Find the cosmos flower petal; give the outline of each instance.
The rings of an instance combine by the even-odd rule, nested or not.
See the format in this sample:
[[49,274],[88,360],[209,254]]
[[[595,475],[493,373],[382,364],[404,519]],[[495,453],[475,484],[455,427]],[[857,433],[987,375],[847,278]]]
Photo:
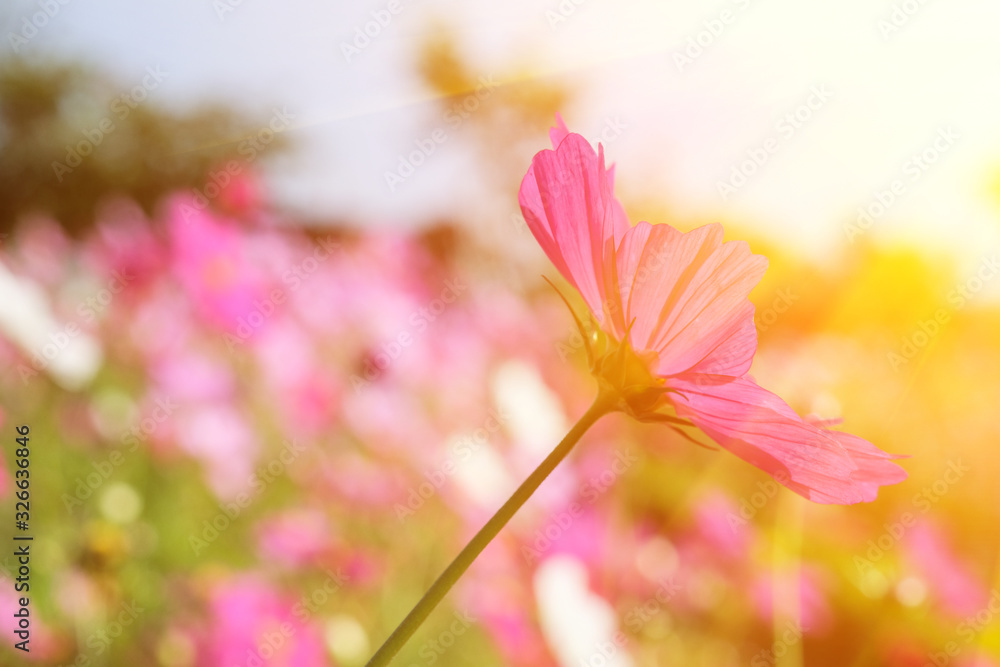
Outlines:
[[[620,242],[623,234],[631,226],[624,208],[617,199],[613,199],[614,165],[607,167],[606,182],[602,186],[602,196],[611,201],[611,213],[613,217],[613,228],[616,245]],[[557,126],[551,128],[549,133],[553,148],[557,149],[559,145],[570,133],[561,115],[556,113]]]
[[889,454],[881,450],[862,438],[849,433],[825,429],[821,430],[834,439],[848,452],[858,469],[852,474],[852,478],[866,483],[873,483],[881,485],[898,483],[904,481],[907,477],[907,473],[897,465],[887,462],[897,458],[905,458],[904,456]]
[[[554,150],[541,151],[535,157],[521,184],[519,202],[527,224],[547,255],[560,272],[580,293],[598,320],[603,320],[604,287],[603,270],[606,238],[616,243],[622,238],[629,224],[621,205],[614,201],[609,171],[604,168],[603,148],[596,152],[584,138],[576,134],[569,134],[562,138]],[[558,128],[553,128],[553,142],[561,136]]]
[[757,346],[757,333],[754,321],[754,308],[752,304],[748,303],[743,306],[742,311],[737,319],[740,323],[728,337],[724,339],[693,367],[689,372],[730,377],[742,377],[749,371]]
[[550,140],[554,149],[558,148],[559,144],[568,136],[571,134],[568,129],[560,113],[556,113],[556,126],[551,128],[549,132]]
[[604,326],[605,330],[619,340],[623,338],[629,323],[625,320],[628,314],[627,310],[632,287],[640,270],[649,270],[641,265],[644,250],[648,247],[654,227],[648,223],[642,222],[626,231],[617,247],[613,240],[606,241],[604,275],[605,292],[607,296],[607,310],[609,316]]
[[[724,372],[735,377],[745,374],[756,347],[756,336],[752,328],[753,308],[747,296],[766,271],[767,259],[751,253],[745,242],[722,242],[723,230],[719,224],[707,225],[683,234],[670,226],[641,222],[626,232],[616,254],[614,267],[607,266],[605,270],[618,272],[616,280],[625,312],[623,322],[634,322],[629,341],[635,349],[656,351],[660,359],[654,372],[662,377],[697,369],[703,372]],[[623,333],[620,319],[611,333],[620,337]]]
[[678,415],[687,418],[723,447],[746,461],[767,472],[791,490],[817,503],[850,504],[874,500],[880,485],[895,484],[906,478],[907,473],[889,460],[896,457],[882,452],[861,438],[820,428],[801,419],[782,399],[745,378],[724,382],[707,381],[694,373],[669,379],[669,385],[682,392],[675,400]]

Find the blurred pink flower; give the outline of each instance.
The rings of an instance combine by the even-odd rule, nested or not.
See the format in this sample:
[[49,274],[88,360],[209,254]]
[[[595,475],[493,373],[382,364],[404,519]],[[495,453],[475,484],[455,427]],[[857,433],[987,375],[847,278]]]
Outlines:
[[361,387],[345,393],[343,410],[344,422],[351,432],[366,441],[375,453],[392,456],[413,451],[425,451],[441,444],[442,437],[430,422],[424,405],[412,396],[388,387],[383,383],[373,383],[369,386]]
[[977,613],[986,606],[989,596],[986,586],[977,579],[955,553],[945,533],[941,530],[926,523],[920,523],[909,530],[904,541],[908,560],[927,583],[931,594],[946,612],[956,617]]
[[177,416],[177,440],[181,449],[191,456],[200,460],[205,467],[209,485],[220,498],[229,499],[241,493],[253,493],[257,489],[250,481],[260,449],[260,445],[246,418],[238,408],[230,404],[210,404],[190,408]]
[[467,609],[490,635],[505,664],[512,665],[529,665],[533,667],[547,667],[557,664],[552,657],[546,641],[540,630],[536,616],[537,601],[532,599],[531,576],[536,569],[526,567],[518,546],[512,543],[496,542],[481,555],[480,567],[472,570],[459,592],[459,608]]
[[99,585],[95,579],[83,571],[77,568],[71,568],[59,573],[57,577],[58,586],[55,600],[61,612],[70,618],[78,621],[85,622],[96,617],[105,612],[104,603]]
[[16,237],[10,241],[5,241],[4,246],[13,272],[23,278],[28,278],[48,288],[54,288],[67,280],[73,267],[72,255],[74,248],[73,243],[61,226],[53,219],[38,214],[27,219],[20,226]]
[[[799,617],[798,622],[805,632],[812,634],[821,634],[830,627],[833,615],[822,585],[822,577],[821,572],[810,567],[803,567],[798,579],[797,586],[799,594],[798,607]],[[774,608],[775,580],[777,576],[783,588],[787,586],[796,587],[792,576],[786,573],[769,573],[759,577],[753,585],[752,593],[757,612],[763,622],[769,623],[773,620]]]
[[104,205],[99,213],[96,231],[83,249],[94,268],[102,274],[110,276],[116,272],[128,278],[128,288],[143,286],[162,274],[168,258],[168,249],[164,240],[157,235],[142,210],[134,201],[120,199],[111,201]]
[[700,501],[695,508],[695,521],[700,534],[720,554],[733,559],[739,559],[745,556],[753,538],[752,528],[741,516],[739,506],[731,499],[720,491],[715,491]]
[[889,460],[893,458],[861,438],[810,424],[797,415],[782,399],[760,387],[747,375],[757,346],[752,304],[747,296],[764,274],[768,260],[752,254],[744,241],[723,243],[723,227],[713,223],[683,234],[669,225],[641,222],[633,227],[613,193],[613,169],[606,169],[602,145],[596,153],[582,136],[569,133],[561,119],[550,135],[555,149],[538,152],[521,184],[519,199],[526,222],[553,264],[580,293],[600,327],[596,343],[600,355],[591,362],[604,390],[614,392],[619,401],[616,407],[641,420],[698,427],[726,449],[767,472],[790,489],[816,502],[848,504],[875,499],[879,486],[903,481],[907,474]]
[[276,562],[291,568],[301,567],[316,560],[329,549],[331,544],[328,529],[328,519],[320,510],[301,510],[286,513],[261,522],[258,526],[258,548],[263,559],[267,562]]
[[357,588],[379,588],[386,574],[386,557],[373,551],[358,549],[349,549],[340,554],[337,561],[338,565],[343,571],[351,586]]
[[322,640],[317,630],[303,621],[303,614],[296,611],[294,598],[285,596],[269,585],[252,577],[245,578],[220,584],[211,592],[209,626],[202,640],[204,644],[198,652],[200,667],[214,667],[222,665],[242,666],[264,664],[274,667],[325,667],[329,665]]
[[407,491],[406,486],[410,481],[401,471],[377,463],[352,452],[337,452],[335,456],[324,457],[317,461],[312,470],[341,502],[370,511],[390,511],[394,503],[406,503]]
[[291,319],[285,320],[280,319],[260,335],[255,350],[265,377],[264,387],[270,392],[280,411],[285,429],[293,434],[312,437],[319,436],[330,427],[337,415],[341,393],[340,380],[322,371],[324,365],[317,359],[314,350],[314,341],[303,328]]
[[138,303],[123,324],[128,329],[127,341],[136,347],[150,365],[160,364],[159,357],[166,355],[182,355],[184,351],[201,332],[192,314],[192,306],[183,294],[162,280],[148,291]]
[[573,555],[577,560],[599,566],[604,559],[609,557],[610,532],[607,519],[591,506],[580,507],[585,501],[576,501],[544,519],[532,535],[526,539],[522,552],[527,562],[537,565],[539,557],[550,557],[560,554]]
[[231,399],[236,386],[235,377],[230,366],[221,362],[221,360],[197,353],[189,349],[177,349],[176,353],[164,354],[151,362],[150,374],[155,382],[159,393],[176,401],[196,402]]
[[231,169],[227,171],[227,165],[220,165],[213,173],[224,174],[225,179],[217,198],[218,205],[227,213],[239,217],[252,216],[260,210],[264,200],[263,188],[259,178],[255,172],[245,167],[241,169],[239,173],[233,174]]
[[[62,643],[45,619],[39,616],[34,598],[29,598],[30,626],[28,640],[29,651],[25,654],[11,647],[24,639],[14,634],[18,624],[11,622],[5,632],[6,647],[27,661],[51,664],[54,660],[62,658],[66,653],[65,647],[59,645]],[[16,619],[15,614],[21,610],[20,596],[14,589],[15,582],[4,575],[0,575],[0,615],[5,619]]]
[[171,204],[167,221],[173,250],[173,270],[189,296],[209,323],[232,333],[241,333],[240,326],[248,327],[248,338],[259,325],[250,321],[251,313],[262,310],[260,305],[267,296],[267,284],[261,268],[251,261],[242,230],[227,220],[212,217],[207,211],[200,210],[190,198],[179,196]]

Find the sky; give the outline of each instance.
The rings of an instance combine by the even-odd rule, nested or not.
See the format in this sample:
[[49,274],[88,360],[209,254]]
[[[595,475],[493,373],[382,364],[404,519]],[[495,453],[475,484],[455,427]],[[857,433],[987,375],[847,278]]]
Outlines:
[[[579,0],[498,3],[409,0],[328,3],[304,0],[187,0],[135,3],[122,0],[48,0],[52,17],[17,52],[30,58],[52,53],[88,60],[113,71],[125,88],[140,82],[146,67],[160,67],[168,73],[151,98],[179,108],[212,99],[232,102],[265,120],[281,108],[295,117],[292,137],[300,149],[269,171],[277,200],[292,209],[367,226],[419,226],[482,199],[484,185],[476,181],[472,150],[458,138],[438,145],[420,169],[392,190],[384,177],[441,123],[440,111],[415,74],[414,55],[432,30],[453,29],[472,69],[503,84],[518,75],[574,84],[582,93],[564,113],[570,128],[596,140],[607,127],[607,153],[618,165],[617,186],[624,201],[665,197],[678,215],[701,219],[739,220],[817,258],[859,236],[895,243],[902,240],[952,251],[971,269],[1000,245],[996,188],[1000,177],[1000,3],[985,0],[933,1],[846,0],[836,3],[803,3],[792,0],[738,0],[678,2]],[[12,2],[2,24],[6,46],[46,1]],[[382,19],[368,42],[352,42],[368,23]]]

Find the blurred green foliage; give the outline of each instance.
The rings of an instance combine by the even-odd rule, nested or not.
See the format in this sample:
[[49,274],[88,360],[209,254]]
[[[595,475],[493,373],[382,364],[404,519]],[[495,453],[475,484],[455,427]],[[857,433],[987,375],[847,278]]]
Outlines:
[[[0,62],[0,233],[9,233],[25,215],[42,214],[54,218],[76,237],[93,225],[95,206],[108,195],[123,195],[139,203],[148,213],[165,193],[204,185],[210,170],[238,156],[238,147],[242,138],[264,126],[221,104],[207,104],[183,112],[163,108],[148,96],[158,84],[153,67],[137,81],[125,85],[86,65],[13,58]],[[287,146],[287,140],[279,135],[268,148],[269,157]]]

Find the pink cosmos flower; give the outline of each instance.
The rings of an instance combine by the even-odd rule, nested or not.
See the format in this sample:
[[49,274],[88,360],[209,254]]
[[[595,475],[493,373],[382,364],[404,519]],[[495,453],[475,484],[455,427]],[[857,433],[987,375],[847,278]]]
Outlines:
[[907,474],[890,460],[896,458],[859,437],[804,421],[779,397],[757,385],[748,373],[757,345],[753,306],[747,297],[766,271],[767,259],[752,254],[744,241],[723,242],[723,227],[714,223],[683,233],[666,224],[641,222],[633,227],[613,192],[613,168],[606,170],[602,145],[596,152],[582,136],[568,132],[560,117],[549,134],[555,150],[543,150],[535,156],[520,188],[519,200],[526,222],[551,261],[581,295],[598,326],[587,338],[592,368],[603,390],[616,396],[617,408],[641,420],[665,422],[673,428],[695,426],[732,453],[765,471],[793,491],[815,502],[847,504],[874,500],[879,486],[901,482]]

